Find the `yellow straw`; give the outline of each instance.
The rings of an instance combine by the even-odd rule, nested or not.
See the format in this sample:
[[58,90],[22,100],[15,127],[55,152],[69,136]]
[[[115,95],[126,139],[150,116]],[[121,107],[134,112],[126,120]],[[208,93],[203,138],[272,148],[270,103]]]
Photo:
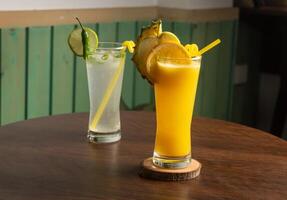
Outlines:
[[199,55],[201,55],[205,53],[207,51],[219,44],[221,41],[220,39],[217,39],[211,43],[203,48],[199,51]]
[[129,41],[125,41],[121,44],[125,47],[128,48],[129,52],[132,53],[134,52],[135,43],[131,40]]
[[120,63],[110,82],[109,83],[102,100],[97,111],[92,120],[90,127],[90,129],[95,129],[107,105],[114,89],[122,71],[123,71],[124,65],[124,64],[125,58],[121,59]]

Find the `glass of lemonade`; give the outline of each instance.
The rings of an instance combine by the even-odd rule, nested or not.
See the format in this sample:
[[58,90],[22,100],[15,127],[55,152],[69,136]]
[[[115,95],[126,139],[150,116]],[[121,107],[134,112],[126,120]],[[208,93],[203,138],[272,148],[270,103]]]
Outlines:
[[157,61],[157,67],[155,73],[157,80],[154,84],[156,107],[156,118],[157,122],[156,137],[153,158],[153,163],[157,166],[165,168],[185,168],[191,161],[191,133],[190,131],[197,86],[201,62],[201,57],[185,58],[186,60],[171,58],[159,57]]
[[90,142],[99,143],[107,143],[119,141],[121,137],[120,114],[119,110],[121,93],[123,74],[123,69],[120,75],[104,110],[96,126],[93,125],[93,121],[106,92],[109,85],[115,74],[117,69],[124,66],[125,60],[125,52],[121,43],[103,42],[99,42],[98,47],[95,52],[86,59],[87,74],[88,78],[88,83],[90,104],[89,127],[88,134],[87,136]]

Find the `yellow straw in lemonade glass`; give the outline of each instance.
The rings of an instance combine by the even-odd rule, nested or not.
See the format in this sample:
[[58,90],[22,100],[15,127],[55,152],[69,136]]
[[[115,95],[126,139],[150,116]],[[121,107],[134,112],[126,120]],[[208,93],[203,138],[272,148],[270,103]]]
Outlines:
[[[90,129],[95,129],[105,109],[107,105],[118,80],[122,71],[124,68],[124,59],[121,59],[121,60],[117,69],[108,85],[108,86],[105,92],[102,100],[97,111],[92,119],[91,126],[90,124]],[[129,52],[133,53],[133,48],[135,45],[133,41],[126,41],[122,44],[124,47],[124,52],[128,47]]]
[[210,50],[210,49],[214,47],[220,43],[221,43],[221,40],[220,39],[216,39],[216,40],[206,46],[200,50],[198,52],[198,48],[196,44],[189,44],[185,45],[185,48],[189,53],[191,57],[199,56]]
[[199,55],[201,55],[212,48],[219,44],[221,41],[220,39],[217,39],[211,43],[203,48],[199,51]]

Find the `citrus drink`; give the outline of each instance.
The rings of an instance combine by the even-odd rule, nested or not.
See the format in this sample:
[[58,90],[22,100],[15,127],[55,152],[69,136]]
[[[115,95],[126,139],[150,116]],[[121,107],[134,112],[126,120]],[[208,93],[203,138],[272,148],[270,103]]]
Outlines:
[[156,167],[167,168],[184,168],[190,165],[191,161],[191,125],[194,105],[201,63],[201,55],[215,46],[220,43],[219,38],[200,50],[195,43],[183,45],[177,36],[173,33],[162,30],[162,24],[161,20],[152,21],[149,26],[142,28],[141,32],[137,39],[134,49],[134,54],[132,58],[138,70],[147,81],[154,86],[155,94],[157,127],[156,132],[156,138],[152,162]]
[[200,57],[191,59],[191,62],[186,62],[186,64],[176,62],[180,59],[164,58],[160,58],[157,63],[157,67],[155,73],[156,81],[154,85],[156,105],[156,118],[157,122],[156,139],[154,151],[154,158],[156,161],[163,162],[170,162],[171,165],[177,163],[177,161],[189,162],[191,155],[191,137],[190,130],[192,118],[194,104],[200,68]]
[[89,56],[86,60],[87,73],[89,90],[90,108],[89,126],[88,139],[92,142],[101,143],[114,142],[120,140],[121,136],[120,129],[120,114],[119,110],[121,93],[123,74],[122,70],[105,108],[96,126],[93,125],[94,119],[102,102],[108,87],[116,72],[119,67],[123,67],[124,63],[125,58],[125,54],[122,50],[123,48],[120,43],[99,42],[99,46],[95,52]]

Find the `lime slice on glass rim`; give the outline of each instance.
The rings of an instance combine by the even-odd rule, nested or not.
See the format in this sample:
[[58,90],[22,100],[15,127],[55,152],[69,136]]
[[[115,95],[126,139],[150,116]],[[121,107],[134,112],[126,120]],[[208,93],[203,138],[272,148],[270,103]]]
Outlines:
[[[83,56],[83,49],[82,37],[81,32],[82,34],[82,29],[80,28],[73,30],[70,34],[68,38],[68,42],[69,46],[73,52],[74,53],[78,56]],[[85,45],[88,45],[88,52],[85,53],[89,54],[93,52],[97,49],[98,45],[98,37],[95,31],[87,27],[84,27],[84,30],[87,32],[88,36],[87,40],[88,40],[87,44]]]

